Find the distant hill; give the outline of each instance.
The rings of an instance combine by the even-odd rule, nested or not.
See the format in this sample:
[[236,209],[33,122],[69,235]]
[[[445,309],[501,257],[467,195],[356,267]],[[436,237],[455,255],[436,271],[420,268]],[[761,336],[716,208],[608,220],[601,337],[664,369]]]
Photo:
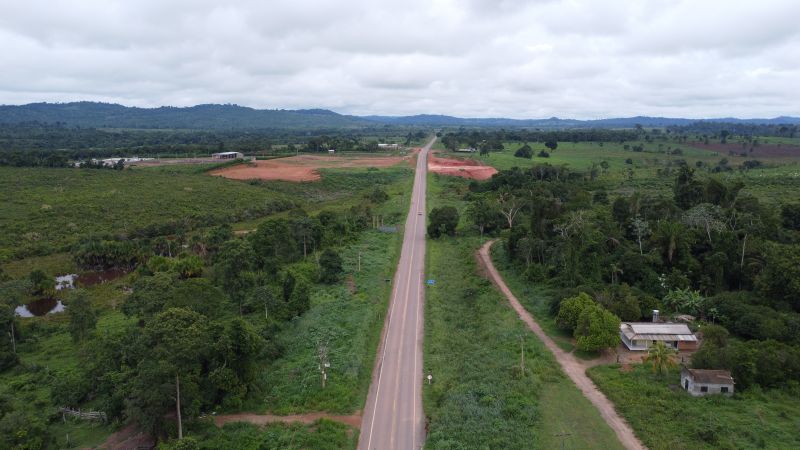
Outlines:
[[416,125],[421,126],[450,127],[456,126],[513,127],[538,128],[545,129],[580,128],[632,128],[639,124],[647,128],[686,125],[698,122],[743,123],[760,125],[765,124],[800,124],[800,118],[783,116],[770,119],[740,119],[734,118],[700,119],[670,118],[641,116],[625,118],[616,118],[591,120],[562,119],[554,117],[547,119],[519,119],[497,118],[461,118],[443,115],[415,115],[413,116],[368,116],[362,117],[369,120],[388,124],[412,126]]
[[38,103],[16,106],[0,104],[0,124],[32,122],[55,123],[91,128],[157,128],[222,130],[241,129],[299,129],[362,128],[379,125],[438,127],[516,127],[550,129],[577,128],[632,128],[639,124],[645,127],[660,127],[691,124],[697,122],[719,122],[749,124],[791,124],[800,125],[800,117],[780,117],[769,119],[748,119],[726,118],[697,120],[693,119],[638,116],[634,117],[591,120],[562,119],[554,117],[546,119],[462,118],[444,115],[380,116],[376,115],[363,117],[344,115],[325,109],[279,110],[256,109],[234,105],[207,104],[188,107],[172,107],[142,108],[95,102],[75,102],[71,103]]
[[256,129],[317,128],[359,128],[375,124],[357,117],[342,115],[323,109],[289,110],[261,110],[235,105],[200,105],[189,107],[169,107],[149,108],[127,107],[122,105],[91,102],[76,102],[74,103],[39,103],[17,106],[0,105],[0,123],[20,123],[24,122],[61,123],[71,126],[98,128],[163,128],[186,129]]

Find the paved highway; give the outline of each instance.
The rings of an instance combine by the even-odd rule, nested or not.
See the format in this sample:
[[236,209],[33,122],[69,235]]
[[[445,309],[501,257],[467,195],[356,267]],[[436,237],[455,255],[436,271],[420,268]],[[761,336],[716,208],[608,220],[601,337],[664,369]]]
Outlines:
[[406,223],[400,259],[396,273],[382,340],[363,416],[358,449],[363,450],[408,450],[421,448],[424,442],[424,415],[422,407],[422,351],[424,300],[423,273],[425,256],[426,214],[425,208],[427,161],[428,152],[435,141],[434,137],[418,154],[410,209]]

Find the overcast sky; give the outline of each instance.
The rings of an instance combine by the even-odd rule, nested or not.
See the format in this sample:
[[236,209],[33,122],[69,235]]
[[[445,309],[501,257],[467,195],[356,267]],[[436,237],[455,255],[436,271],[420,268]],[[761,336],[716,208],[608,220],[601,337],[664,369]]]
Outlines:
[[260,108],[328,108],[342,113],[395,115],[435,113],[466,117],[563,118],[596,118],[642,115],[700,117],[749,117],[800,116],[800,0],[605,1],[515,0],[292,0],[288,1],[126,0],[0,0],[0,104],[94,100],[134,106],[191,105],[202,103],[233,103]]

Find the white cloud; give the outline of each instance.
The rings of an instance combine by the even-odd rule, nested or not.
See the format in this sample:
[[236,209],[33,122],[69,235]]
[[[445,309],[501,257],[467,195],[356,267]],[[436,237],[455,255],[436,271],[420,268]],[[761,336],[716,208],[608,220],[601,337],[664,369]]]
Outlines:
[[101,100],[141,106],[235,103],[262,108],[330,108],[347,114],[401,114],[438,113],[464,116],[559,117],[593,118],[644,114],[687,117],[800,115],[800,30],[796,26],[800,5],[796,0],[725,1],[625,0],[590,1],[566,0],[401,0],[373,1],[295,0],[290,2],[182,0],[30,0],[19,2],[0,2],[0,103],[16,104],[37,101]]

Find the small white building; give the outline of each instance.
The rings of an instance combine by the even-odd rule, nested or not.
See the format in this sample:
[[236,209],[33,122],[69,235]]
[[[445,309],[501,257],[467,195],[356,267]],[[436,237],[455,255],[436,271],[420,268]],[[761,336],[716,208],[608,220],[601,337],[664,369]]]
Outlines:
[[684,367],[681,372],[681,387],[693,396],[702,396],[715,394],[732,395],[734,391],[734,381],[729,371],[723,370],[690,369]]
[[218,153],[212,153],[212,159],[219,160],[228,160],[243,159],[244,157],[243,153],[237,152],[222,152]]
[[378,147],[382,149],[395,149],[399,148],[399,145],[395,143],[390,144],[388,143],[378,143]]
[[620,338],[629,350],[636,351],[644,351],[649,349],[649,347],[659,341],[663,342],[667,346],[679,350],[696,350],[698,345],[698,340],[685,323],[680,323],[624,322],[620,324]]
[[477,149],[470,147],[468,148],[460,148],[456,150],[456,152],[467,153],[474,153],[478,151]]

